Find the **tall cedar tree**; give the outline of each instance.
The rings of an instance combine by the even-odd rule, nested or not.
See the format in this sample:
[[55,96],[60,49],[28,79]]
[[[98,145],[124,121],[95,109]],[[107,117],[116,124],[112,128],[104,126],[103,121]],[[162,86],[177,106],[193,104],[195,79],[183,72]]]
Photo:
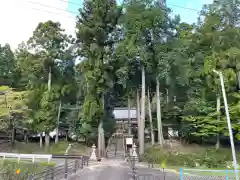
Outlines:
[[[82,64],[81,69],[85,83],[85,94],[83,108],[83,118],[82,127],[91,127],[88,132],[92,132],[98,128],[99,135],[98,140],[98,146],[104,146],[104,135],[102,125],[105,115],[104,107],[106,106],[104,99],[105,95],[112,86],[113,84],[113,80],[109,75],[109,62],[112,56],[112,48],[115,42],[114,34],[118,24],[118,20],[121,15],[122,10],[120,6],[119,8],[115,0],[85,0],[84,3],[83,8],[79,10],[80,13],[78,17],[77,24],[77,42],[80,46],[79,55],[85,60]],[[99,153],[103,153],[104,148],[99,148]]]

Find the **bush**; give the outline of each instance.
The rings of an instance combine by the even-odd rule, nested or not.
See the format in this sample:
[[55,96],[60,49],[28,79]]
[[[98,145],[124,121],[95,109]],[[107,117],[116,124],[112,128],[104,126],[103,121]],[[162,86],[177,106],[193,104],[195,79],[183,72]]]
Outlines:
[[196,163],[195,159],[197,159],[197,155],[195,154],[190,154],[175,152],[169,152],[171,153],[167,153],[167,155],[166,160],[169,165],[180,166],[192,167],[196,167]]
[[232,161],[232,157],[230,152],[229,154],[229,151],[210,149],[206,149],[204,152],[200,153],[190,153],[180,152],[174,151],[166,152],[156,147],[152,147],[148,149],[140,159],[147,162],[153,162],[157,164],[162,164],[160,163],[164,162],[168,165],[171,166],[193,167],[191,168],[202,166],[200,167],[215,168],[226,168],[229,161]]
[[226,168],[227,164],[227,160],[228,161],[231,159],[228,154],[227,154],[224,152],[222,152],[219,150],[216,151],[215,149],[207,149],[205,152],[203,158],[202,156],[201,165],[204,166],[205,166],[209,168]]

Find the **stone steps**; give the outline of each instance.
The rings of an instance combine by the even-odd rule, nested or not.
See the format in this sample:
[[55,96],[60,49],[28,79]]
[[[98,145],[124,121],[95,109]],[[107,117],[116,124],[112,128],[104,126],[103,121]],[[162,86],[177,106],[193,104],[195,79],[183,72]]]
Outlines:
[[124,143],[123,138],[121,138],[113,137],[109,144],[108,145],[107,157],[111,159],[123,159],[125,158],[124,147]]
[[125,153],[124,155],[124,151],[119,151],[118,149],[115,153],[115,150],[109,150],[107,153],[107,157],[109,158],[124,159]]

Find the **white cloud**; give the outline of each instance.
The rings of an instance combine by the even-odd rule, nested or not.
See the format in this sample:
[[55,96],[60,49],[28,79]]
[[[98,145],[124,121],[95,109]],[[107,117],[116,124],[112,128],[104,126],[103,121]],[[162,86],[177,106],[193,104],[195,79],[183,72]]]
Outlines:
[[[68,4],[66,1],[54,0],[1,0],[0,5],[0,24],[1,22],[0,29],[0,44],[9,43],[13,49],[17,48],[18,44],[29,39],[32,34],[33,30],[35,29],[39,22],[43,22],[49,20],[58,21],[62,24],[62,28],[66,29],[66,33],[74,35],[75,27],[75,16],[69,12],[65,11],[59,9],[67,10]],[[55,7],[56,8],[45,7],[47,6]],[[42,7],[40,4],[47,5]]]

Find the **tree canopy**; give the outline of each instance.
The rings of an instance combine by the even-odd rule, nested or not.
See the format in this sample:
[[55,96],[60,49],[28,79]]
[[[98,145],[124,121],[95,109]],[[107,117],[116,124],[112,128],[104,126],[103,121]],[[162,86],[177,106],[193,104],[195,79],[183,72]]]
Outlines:
[[[2,88],[7,90],[0,90],[0,117],[2,122],[1,129],[17,128],[15,120],[10,127],[7,118],[18,119],[21,115],[21,125],[32,132],[48,134],[56,128],[63,128],[69,133],[85,138],[88,143],[96,142],[97,133],[104,132],[101,139],[109,138],[114,130],[114,120],[113,111],[114,107],[138,107],[140,139],[144,138],[144,132],[145,128],[157,129],[159,144],[164,143],[163,132],[166,124],[171,124],[178,130],[181,137],[187,139],[195,138],[200,141],[205,137],[215,138],[228,135],[219,76],[213,73],[214,69],[223,73],[235,138],[240,140],[240,128],[239,124],[240,108],[240,34],[239,27],[240,1],[235,2],[219,0],[208,5],[204,5],[195,24],[189,24],[182,21],[180,15],[172,17],[170,8],[164,3],[158,1],[138,0],[128,0],[120,4],[114,0],[85,0],[76,20],[76,38],[67,35],[59,22],[48,21],[40,22],[27,42],[20,44],[17,50],[13,52],[8,44],[0,46],[0,76]],[[145,107],[152,108],[145,114]],[[145,141],[139,141],[142,148]],[[6,97],[11,94],[11,99]],[[13,109],[9,108],[10,103]]]

